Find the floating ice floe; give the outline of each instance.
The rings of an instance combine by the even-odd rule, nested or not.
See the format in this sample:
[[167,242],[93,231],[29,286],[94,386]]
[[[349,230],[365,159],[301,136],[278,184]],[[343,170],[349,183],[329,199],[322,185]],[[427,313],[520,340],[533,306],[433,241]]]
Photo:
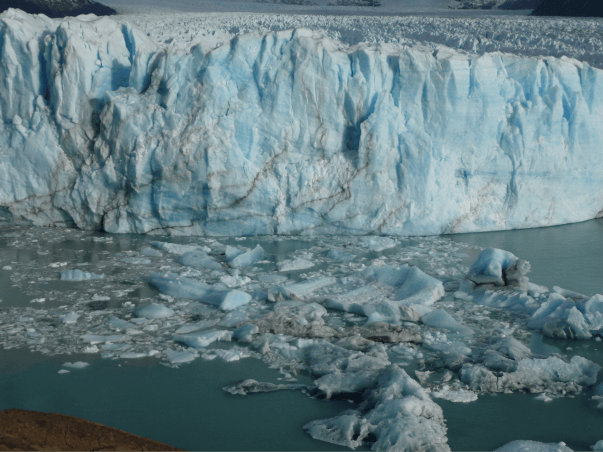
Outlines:
[[312,295],[312,293],[319,289],[329,286],[336,283],[336,279],[332,277],[315,277],[299,282],[284,286],[279,286],[272,289],[268,292],[268,300],[275,301],[286,299],[301,300],[305,299]]
[[593,445],[589,447],[594,450],[592,451],[599,452],[603,451],[603,440],[599,440],[599,441]]
[[313,421],[303,427],[315,439],[349,447],[353,449],[362,445],[370,434],[377,440],[372,446],[372,450],[386,450],[413,451],[418,450],[449,451],[447,444],[446,429],[442,410],[428,395],[417,382],[408,376],[404,370],[394,365],[387,367],[380,372],[379,376],[368,384],[359,408],[329,419]]
[[494,452],[573,452],[564,442],[556,443],[545,443],[527,440],[517,440],[506,444],[503,446],[495,450]]
[[456,403],[467,403],[471,402],[476,401],[478,397],[476,393],[462,388],[458,388],[454,389],[447,385],[443,385],[441,389],[430,393],[432,397],[441,399]]
[[171,273],[160,274],[156,273],[149,276],[149,284],[153,285],[163,294],[175,297],[191,299],[216,306],[223,310],[231,310],[249,303],[251,300],[251,296],[245,292],[237,290],[229,290],[217,289],[208,284]]
[[327,254],[327,258],[337,261],[343,262],[348,261],[354,260],[356,257],[354,254],[345,252],[340,250],[336,250],[332,249]]
[[156,249],[155,249],[148,247],[143,247],[140,251],[141,254],[146,256],[153,257],[162,257],[163,255],[161,252]]
[[482,365],[465,363],[459,371],[461,381],[469,386],[470,390],[482,392],[508,392],[524,390],[528,390],[533,393],[541,393],[545,392],[553,394],[580,393],[584,387],[592,386],[596,383],[597,375],[601,367],[591,361],[575,355],[568,363],[557,357],[551,357],[544,359],[531,358],[518,360],[515,371],[504,372],[499,376]]
[[180,364],[193,361],[199,357],[199,353],[194,350],[178,351],[171,349],[167,349],[165,352],[167,361],[172,364]]
[[378,252],[394,247],[399,243],[393,239],[388,237],[370,236],[359,237],[359,243],[370,251]]
[[211,250],[209,247],[200,245],[188,245],[178,244],[166,242],[161,242],[155,241],[149,244],[154,247],[161,250],[171,254],[183,255],[187,252],[196,251],[200,251],[208,254]]
[[134,265],[147,265],[151,264],[152,261],[150,259],[137,257],[129,257],[121,259],[122,262]]
[[168,317],[173,316],[175,312],[171,309],[159,304],[154,303],[138,308],[136,308],[132,313],[137,317],[148,319],[159,319]]
[[176,342],[180,342],[197,349],[206,347],[216,341],[231,341],[232,337],[232,331],[224,330],[209,330],[205,331],[185,334],[174,335],[173,340]]
[[277,263],[278,270],[282,272],[286,272],[295,271],[301,270],[313,267],[315,264],[309,260],[298,257],[293,259],[288,260],[284,260]]
[[102,279],[105,275],[99,275],[92,273],[87,272],[77,269],[73,270],[64,271],[59,273],[59,277],[61,281],[81,281]]
[[259,382],[253,379],[248,379],[237,384],[223,388],[224,391],[234,395],[246,395],[250,393],[260,393],[277,391],[282,390],[295,390],[307,388],[307,385],[297,384],[275,384],[267,382]]
[[237,255],[227,262],[233,268],[241,268],[249,266],[258,261],[265,260],[266,254],[263,248],[258,244],[255,249]]
[[69,313],[60,316],[59,319],[64,323],[69,324],[76,323],[76,322],[80,316],[78,313],[74,312],[67,312]]
[[88,364],[90,363],[79,361],[75,362],[65,362],[60,366],[72,369],[82,369],[90,365]]
[[204,251],[198,250],[194,250],[192,251],[188,251],[182,254],[178,261],[181,265],[199,268],[205,268],[215,270],[223,270],[222,265],[216,262],[209,257]]

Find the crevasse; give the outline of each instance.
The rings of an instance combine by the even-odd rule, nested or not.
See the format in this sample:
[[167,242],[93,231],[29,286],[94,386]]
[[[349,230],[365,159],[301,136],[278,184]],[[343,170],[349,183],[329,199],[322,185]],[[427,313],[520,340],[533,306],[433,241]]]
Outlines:
[[215,235],[292,234],[300,233],[421,235],[534,227],[584,221],[603,213],[603,73],[585,63],[565,58],[529,58],[497,53],[473,56],[443,46],[435,50],[391,44],[346,46],[317,32],[300,29],[257,35],[242,35],[211,51],[197,46],[183,53],[160,48],[134,27],[87,15],[56,22],[10,9],[0,16],[0,218],[39,225],[68,224],[115,233],[153,233]]

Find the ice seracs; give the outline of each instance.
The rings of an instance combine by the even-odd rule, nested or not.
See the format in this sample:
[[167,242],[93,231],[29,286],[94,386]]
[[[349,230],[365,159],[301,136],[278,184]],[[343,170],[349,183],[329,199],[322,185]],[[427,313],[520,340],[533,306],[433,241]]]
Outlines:
[[[6,156],[0,164],[0,205],[13,220],[24,219],[37,224],[69,224],[116,233],[164,231],[173,234],[224,235],[291,234],[301,233],[422,235],[544,226],[593,219],[603,210],[603,164],[599,158],[602,72],[576,60],[495,54],[469,55],[441,46],[436,49],[384,44],[347,47],[317,31],[302,29],[239,36],[208,52],[200,45],[183,53],[171,53],[159,48],[137,29],[108,19],[68,19],[59,24],[10,9],[0,17],[2,70],[0,143]],[[369,238],[367,248],[384,250],[381,239]]]

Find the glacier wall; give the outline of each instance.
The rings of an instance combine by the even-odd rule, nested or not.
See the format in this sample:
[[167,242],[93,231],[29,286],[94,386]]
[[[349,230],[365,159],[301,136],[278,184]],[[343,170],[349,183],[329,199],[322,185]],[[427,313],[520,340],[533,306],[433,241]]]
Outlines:
[[603,215],[603,72],[579,61],[563,58],[525,58],[497,53],[474,56],[441,46],[436,50],[392,44],[346,46],[317,32],[301,29],[259,35],[245,34],[214,50],[205,50],[201,44],[183,53],[160,48],[134,27],[86,15],[57,22],[11,10],[0,15],[0,218],[43,225],[68,224],[115,233],[153,233],[215,235],[292,234],[302,233],[422,235],[534,227],[582,221]]

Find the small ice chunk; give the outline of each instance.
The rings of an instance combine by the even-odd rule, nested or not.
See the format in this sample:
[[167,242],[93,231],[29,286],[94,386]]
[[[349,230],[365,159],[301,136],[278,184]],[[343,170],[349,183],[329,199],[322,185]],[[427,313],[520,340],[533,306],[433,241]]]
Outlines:
[[495,450],[494,452],[574,452],[562,442],[556,444],[554,443],[545,443],[527,440],[519,440],[510,442]]
[[209,328],[217,324],[220,319],[206,319],[208,320],[203,320],[195,323],[187,324],[181,326],[174,332],[177,334],[184,334]]
[[365,236],[359,238],[359,243],[370,251],[377,252],[394,247],[399,243],[395,240],[387,237],[375,236]]
[[195,280],[183,277],[173,273],[154,273],[149,276],[149,284],[154,286],[163,294],[174,297],[198,300],[203,296],[212,291],[212,287],[209,285],[200,281]]
[[598,440],[597,443],[589,447],[594,450],[592,451],[597,452],[603,452],[603,440]]
[[70,373],[70,371],[63,369],[61,370],[60,371],[59,369],[58,374],[65,374]]
[[65,362],[60,366],[65,367],[73,369],[82,369],[90,365],[88,364],[90,363],[79,361],[73,363],[69,362]]
[[44,303],[46,300],[46,298],[37,298],[30,300],[30,303]]
[[233,340],[244,343],[251,343],[253,340],[253,336],[259,332],[259,328],[255,325],[247,323],[234,330],[232,337]]
[[126,344],[120,343],[122,344],[116,344],[108,342],[108,343],[103,344],[101,347],[102,350],[107,351],[113,351],[124,350],[132,346],[130,344]]
[[276,384],[265,382],[259,382],[252,379],[248,379],[235,385],[223,388],[224,391],[234,395],[245,395],[249,393],[254,393],[269,392],[281,390],[300,389],[308,387],[300,384]]
[[122,359],[138,359],[142,358],[149,357],[159,354],[159,352],[155,350],[151,350],[147,352],[125,352],[120,354],[119,357]]
[[421,317],[421,321],[426,325],[436,328],[446,329],[447,330],[457,332],[463,335],[470,335],[474,333],[472,329],[461,324],[455,320],[444,310],[441,309],[437,309]]
[[240,249],[227,245],[225,253],[226,261],[226,262],[230,262],[235,258],[244,253]]
[[224,327],[228,328],[232,328],[239,324],[248,320],[248,316],[247,312],[238,310],[234,310],[226,314],[221,320],[218,325]]
[[237,349],[235,350],[231,350],[217,349],[212,352],[218,357],[227,362],[231,362],[250,357],[251,354],[242,350]]
[[269,283],[278,284],[288,280],[287,276],[268,274],[263,274],[258,277],[258,280],[262,282]]
[[588,298],[588,297],[584,295],[570,290],[564,289],[558,286],[553,286],[553,291],[567,298],[571,298],[584,299]]
[[58,318],[64,323],[67,324],[71,324],[76,323],[77,319],[81,316],[80,315],[74,312],[69,312],[64,315],[62,315]]
[[432,392],[431,395],[433,397],[443,399],[451,402],[458,403],[467,403],[475,401],[479,398],[476,393],[471,391],[460,388],[456,389],[452,389],[447,385],[443,385],[442,389]]
[[511,253],[506,251],[494,248],[489,248],[482,251],[479,255],[476,261],[472,264],[466,277],[471,281],[477,284],[494,284],[500,286],[505,285],[504,278],[507,269],[517,264],[518,258]]
[[166,318],[172,316],[175,312],[171,309],[159,304],[152,303],[146,306],[135,309],[133,313],[136,317],[148,319],[155,319]]
[[545,393],[542,393],[540,394],[533,399],[545,402],[550,402],[554,400],[554,399],[550,397]]
[[92,273],[82,271],[78,269],[74,269],[76,270],[71,270],[60,272],[59,275],[61,281],[76,281],[97,280],[103,278],[104,276],[103,274],[99,275]]
[[312,262],[302,258],[297,257],[293,259],[288,260],[284,260],[277,263],[278,270],[282,272],[296,271],[313,267],[315,264]]
[[150,243],[150,245],[156,248],[172,254],[182,255],[187,252],[192,251],[201,251],[205,253],[208,253],[212,250],[206,246],[194,245],[187,245],[177,244],[165,242],[159,242],[155,241]]
[[141,249],[140,253],[147,256],[152,257],[161,257],[163,256],[162,253],[155,249],[149,247],[145,247]]
[[146,265],[151,264],[151,260],[146,258],[134,257],[127,257],[120,260],[122,261],[122,262],[134,265]]
[[312,294],[316,290],[336,283],[336,279],[333,277],[315,277],[300,282],[271,289],[268,294],[268,300],[272,301],[276,301],[283,299],[303,300]]
[[247,284],[252,280],[248,277],[236,275],[225,275],[220,277],[220,283],[229,288],[242,286]]
[[112,316],[107,320],[107,325],[111,327],[111,328],[120,329],[135,329],[136,325],[127,321],[120,319],[114,316]]
[[222,265],[217,262],[213,261],[205,252],[198,250],[193,251],[189,251],[185,253],[178,259],[178,263],[184,266],[188,266],[198,268],[205,268],[213,270],[223,270]]
[[204,348],[216,341],[231,341],[233,332],[224,330],[210,330],[181,335],[174,335],[173,340],[176,342],[180,342],[194,348]]
[[327,253],[327,258],[337,261],[341,262],[350,261],[356,258],[357,257],[353,254],[344,252],[344,251],[332,249]]
[[92,345],[100,343],[109,342],[125,342],[130,340],[132,336],[126,335],[103,335],[85,334],[79,337],[84,341]]
[[229,263],[230,267],[235,268],[241,268],[246,267],[258,261],[262,260],[267,256],[264,250],[259,244],[254,249],[247,252],[241,254],[233,258]]
[[194,351],[176,351],[172,349],[166,349],[165,351],[167,360],[172,364],[180,364],[190,362],[199,357],[198,352]]
[[252,298],[248,293],[237,290],[214,290],[201,297],[198,298],[198,300],[215,306],[223,310],[233,310],[250,302]]
[[393,300],[398,301],[397,305],[402,306],[415,304],[429,306],[442,297],[445,292],[442,282],[426,274],[416,267],[412,267],[406,264],[399,267],[373,265],[363,270],[361,274],[369,281],[374,281],[379,286],[393,286],[399,288]]

